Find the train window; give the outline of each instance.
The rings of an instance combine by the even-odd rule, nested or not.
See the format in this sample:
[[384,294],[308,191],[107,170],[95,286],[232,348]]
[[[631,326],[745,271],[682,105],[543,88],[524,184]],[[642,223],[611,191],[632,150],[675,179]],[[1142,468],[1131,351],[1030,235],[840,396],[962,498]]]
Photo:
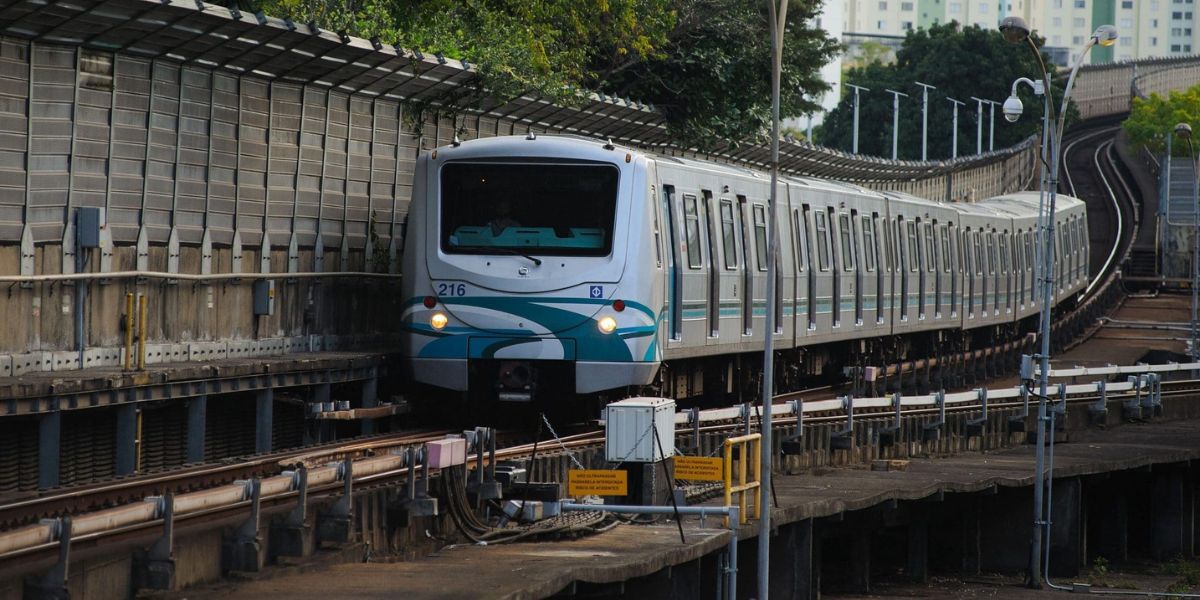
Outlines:
[[941,242],[941,260],[943,272],[947,274],[951,273],[951,248],[949,230],[948,226],[944,225],[940,228],[939,235]]
[[985,272],[984,270],[983,247],[979,230],[973,233],[973,246],[975,261],[975,276],[983,276]]
[[449,254],[510,254],[514,253],[561,256],[607,256],[612,249],[620,172],[613,166],[573,164],[532,159],[521,163],[452,162],[441,166],[440,241],[442,250]]
[[918,254],[920,251],[920,247],[917,236],[916,222],[909,221],[907,225],[908,253],[909,270],[916,273],[919,269],[919,263]]
[[800,210],[793,210],[794,242],[794,252],[797,272],[805,272],[805,237],[806,231]]
[[699,216],[696,196],[689,194],[684,194],[684,210],[686,234],[686,243],[689,267],[694,269],[702,267],[702,260],[700,234]]
[[872,216],[864,216],[861,218],[864,247],[863,262],[865,270],[869,272],[874,272],[877,264],[877,257],[876,252],[877,248],[875,227],[873,219],[877,216],[873,214]]
[[728,199],[720,199],[720,213],[722,225],[723,248],[724,254],[724,264],[726,269],[736,269],[737,265],[737,259],[735,233],[735,225],[733,207],[732,201]]
[[934,223],[926,223],[924,229],[924,233],[926,249],[926,257],[925,267],[928,272],[936,272],[937,259],[936,242],[933,232]]
[[753,205],[753,215],[755,235],[757,262],[757,267],[759,271],[766,271],[767,267],[766,263],[767,255],[767,229],[764,205]]
[[988,232],[986,242],[987,250],[988,274],[995,274],[997,267],[995,230]]
[[847,214],[843,213],[839,215],[839,232],[841,244],[841,248],[843,268],[846,272],[855,270],[855,258],[853,253],[851,233],[850,218]]
[[820,271],[828,271],[830,262],[830,243],[827,218],[826,212],[821,211],[814,212],[815,220],[815,225],[817,236],[818,262]]

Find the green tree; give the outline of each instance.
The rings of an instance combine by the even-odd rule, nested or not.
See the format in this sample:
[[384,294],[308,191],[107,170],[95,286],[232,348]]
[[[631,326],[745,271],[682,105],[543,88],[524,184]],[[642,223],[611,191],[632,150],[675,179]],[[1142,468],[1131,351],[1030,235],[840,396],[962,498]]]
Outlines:
[[[527,94],[567,104],[582,102],[578,89],[589,89],[650,102],[662,110],[674,134],[684,141],[706,146],[721,141],[760,137],[765,133],[770,111],[770,46],[765,3],[740,0],[247,0],[268,14],[405,47],[467,60],[477,68],[480,75],[476,87],[458,90],[455,96],[434,99],[438,107],[473,107],[489,96],[502,101]],[[781,112],[784,117],[800,115],[816,107],[801,97],[829,89],[819,76],[819,68],[839,51],[839,44],[808,24],[818,9],[821,0],[790,0],[784,59]]]
[[[1172,133],[1176,124],[1183,122],[1190,124],[1194,132],[1200,132],[1200,85],[1181,91],[1170,91],[1167,99],[1156,93],[1145,99],[1134,99],[1130,115],[1123,124],[1124,129],[1133,143],[1146,145],[1153,153],[1164,152],[1167,135]],[[1186,156],[1188,152],[1187,142],[1176,140],[1173,144],[1173,155]],[[1193,145],[1197,145],[1197,141],[1193,140]]]
[[[910,94],[900,102],[900,132],[899,159],[921,159],[922,89],[914,83],[921,82],[937,87],[928,94],[928,156],[931,160],[951,158],[953,105],[946,98],[954,98],[967,104],[959,107],[959,156],[973,154],[976,149],[977,104],[969,98],[976,97],[1002,102],[1009,96],[1012,82],[1020,77],[1037,78],[1041,75],[1036,59],[1027,48],[1007,43],[998,32],[973,26],[962,28],[955,22],[909,32],[897,53],[895,63],[887,65],[876,63],[849,70],[845,81],[871,89],[860,95],[859,154],[891,157],[893,96],[884,91],[890,89]],[[1008,123],[996,107],[994,147],[998,149],[1010,146],[1041,130],[1042,98],[1033,95],[1028,86],[1020,86],[1018,94],[1025,106],[1025,113],[1017,123]],[[853,95],[847,93],[840,104],[827,115],[820,133],[822,144],[846,150],[852,149]],[[1054,77],[1054,66],[1044,57],[1050,71],[1056,108],[1062,97],[1062,78]],[[985,105],[983,115],[983,148],[989,147],[990,110]],[[1077,114],[1072,105],[1068,110],[1068,123]]]

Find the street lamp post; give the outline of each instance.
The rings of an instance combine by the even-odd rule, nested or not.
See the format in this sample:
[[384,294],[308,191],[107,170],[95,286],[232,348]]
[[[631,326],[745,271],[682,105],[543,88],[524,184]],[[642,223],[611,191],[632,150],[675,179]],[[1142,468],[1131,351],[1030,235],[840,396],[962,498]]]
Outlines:
[[871,91],[867,88],[847,83],[845,86],[854,89],[853,110],[853,130],[852,153],[858,155],[859,125],[859,91]]
[[995,109],[999,103],[989,100],[988,102],[990,106],[989,129],[989,152],[994,151],[994,141]]
[[[769,595],[769,578],[771,515],[770,493],[773,470],[774,449],[772,432],[774,341],[778,300],[776,293],[778,283],[776,275],[779,233],[776,218],[779,159],[780,103],[780,86],[782,63],[783,36],[785,31],[788,0],[783,0],[768,0],[771,35],[772,59],[772,129],[771,152],[771,183],[768,208],[767,307],[764,323],[763,375],[760,426],[761,444],[759,506],[763,508],[759,525],[757,553],[758,600],[767,600]],[[858,97],[856,88],[855,115],[855,145],[857,150]]]
[[[1044,449],[1046,430],[1049,371],[1051,305],[1053,300],[1054,218],[1062,136],[1065,125],[1065,114],[1074,79],[1087,53],[1094,45],[1111,46],[1117,40],[1117,31],[1112,25],[1104,25],[1096,29],[1078,56],[1068,79],[1055,125],[1051,147],[1050,177],[1046,184],[1049,195],[1048,207],[1043,219],[1042,300],[1039,336],[1041,340],[1038,407],[1035,459],[1034,506],[1034,521],[1032,530],[1029,587],[1040,588],[1044,577],[1041,564],[1043,531],[1046,525],[1043,521],[1045,478]],[[1006,17],[999,27],[1007,42],[1026,43],[1035,54],[1041,67],[1047,102],[1050,101],[1050,80],[1039,50],[1030,36],[1030,29],[1020,17]],[[1003,105],[1007,120],[1016,121],[1024,107],[1014,93]],[[1047,112],[1053,119],[1053,103]],[[1044,124],[1049,125],[1051,118]]]
[[958,107],[966,104],[953,98],[945,98],[952,103],[953,107],[952,130],[952,159],[956,159],[958,154]]
[[927,141],[928,109],[928,93],[930,89],[936,89],[936,87],[931,85],[919,82],[915,82],[917,85],[922,87],[922,153],[921,161],[927,161]]
[[900,92],[889,89],[885,92],[893,94],[893,119],[892,160],[897,160],[898,154],[898,127],[899,97],[908,97],[908,95]]
[[1198,307],[1200,307],[1200,288],[1197,287],[1200,282],[1200,175],[1197,171],[1197,165],[1192,140],[1192,128],[1188,123],[1182,122],[1176,125],[1174,129],[1175,135],[1187,141],[1190,159],[1193,171],[1193,189],[1194,193],[1193,204],[1193,253],[1191,269],[1192,273],[1192,289],[1190,330],[1191,334],[1189,353],[1190,358],[1194,363],[1200,355],[1200,350],[1197,346],[1200,335],[1198,335]]
[[976,97],[970,97],[977,102],[977,154],[982,154],[983,110],[983,106],[990,101]]

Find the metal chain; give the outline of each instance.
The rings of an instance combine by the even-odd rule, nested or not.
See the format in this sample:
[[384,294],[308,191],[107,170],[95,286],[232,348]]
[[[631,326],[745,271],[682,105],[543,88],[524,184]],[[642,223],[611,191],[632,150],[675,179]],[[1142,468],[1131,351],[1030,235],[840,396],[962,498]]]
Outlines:
[[553,438],[560,448],[580,470],[586,469],[581,462],[576,458],[574,454],[568,450],[562,442],[551,424],[546,417],[544,413],[541,413],[542,420]]

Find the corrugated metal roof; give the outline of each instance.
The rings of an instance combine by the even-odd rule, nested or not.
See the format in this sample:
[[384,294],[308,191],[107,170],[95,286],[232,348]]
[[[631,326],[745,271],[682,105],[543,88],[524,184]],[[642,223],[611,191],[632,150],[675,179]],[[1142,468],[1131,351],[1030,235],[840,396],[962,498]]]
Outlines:
[[[0,32],[21,38],[191,64],[274,80],[319,85],[352,93],[434,103],[479,81],[474,68],[465,62],[322,30],[313,26],[190,0],[17,0],[0,9]],[[483,106],[464,111],[521,122],[534,127],[614,140],[649,149],[675,148],[661,114],[654,107],[636,101],[583,92],[577,106],[562,106],[541,98],[524,96],[504,102],[488,99]],[[863,182],[918,180],[990,162],[1022,151],[1032,140],[1010,149],[948,161],[896,161],[854,155],[805,143],[781,142],[780,165],[783,172]],[[709,156],[763,168],[769,167],[770,147],[764,144],[726,144],[706,152]]]

